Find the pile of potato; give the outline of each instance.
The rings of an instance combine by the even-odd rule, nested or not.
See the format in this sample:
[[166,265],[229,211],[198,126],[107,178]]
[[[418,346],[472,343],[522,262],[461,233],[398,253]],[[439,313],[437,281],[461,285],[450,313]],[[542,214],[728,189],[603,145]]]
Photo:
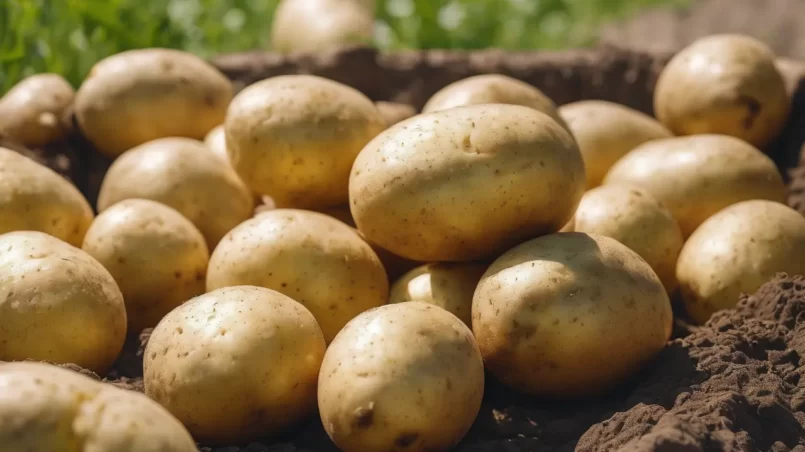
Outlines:
[[673,319],[670,297],[679,290],[691,319],[701,323],[778,272],[805,274],[805,218],[783,204],[786,190],[780,173],[762,149],[779,134],[791,109],[786,85],[768,48],[745,36],[719,35],[700,40],[678,54],[663,71],[656,90],[657,119],[609,101],[587,100],[558,107],[537,88],[502,75],[483,75],[460,81],[435,94],[420,114],[392,104],[376,104],[355,89],[314,75],[286,75],[260,81],[234,95],[231,84],[213,67],[188,53],[158,49],[128,51],[99,62],[75,94],[57,76],[33,76],[0,100],[0,131],[23,144],[34,147],[63,135],[52,123],[72,103],[80,130],[99,152],[116,159],[103,180],[96,214],[79,191],[56,173],[8,149],[0,150],[0,360],[71,363],[106,375],[128,336],[155,327],[144,353],[145,397],[106,386],[50,364],[0,363],[0,442],[5,450],[192,451],[195,443],[233,444],[280,434],[317,411],[329,436],[342,451],[447,451],[465,436],[481,408],[486,371],[512,389],[543,398],[568,399],[598,396],[613,390],[654,358],[670,338]]

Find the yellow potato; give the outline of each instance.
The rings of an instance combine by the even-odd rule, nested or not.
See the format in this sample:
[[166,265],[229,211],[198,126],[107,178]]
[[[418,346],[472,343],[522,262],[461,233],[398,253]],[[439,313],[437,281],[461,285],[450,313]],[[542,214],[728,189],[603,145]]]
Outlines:
[[286,53],[291,52],[319,52],[348,45],[369,43],[373,39],[375,23],[375,1],[365,0],[281,0],[275,11],[271,29],[271,43],[274,50]]
[[155,139],[166,137],[184,137],[202,140],[209,131],[224,120],[226,109],[233,95],[232,84],[220,71],[202,59],[190,53],[177,50],[152,48],[124,51],[106,58],[96,64],[77,92],[75,102],[76,118],[83,133],[98,150],[111,157],[116,157],[129,149]]
[[676,271],[687,312],[698,323],[705,323],[714,312],[736,306],[741,293],[753,293],[778,272],[786,272],[793,275],[805,275],[805,217],[781,203],[763,200],[751,200],[732,205],[718,212],[702,224],[684,245],[679,258]]
[[397,123],[416,115],[417,111],[411,106],[407,104],[381,101],[382,102],[376,102],[375,104],[386,123],[389,127]]
[[225,131],[223,125],[219,125],[212,129],[205,137],[204,141],[206,146],[217,155],[223,159],[229,164],[229,159],[226,148],[226,142]]
[[577,146],[571,135],[548,116],[531,108],[513,105],[490,104],[455,108],[417,116],[391,127],[366,146],[355,161],[350,182],[351,211],[359,229],[367,239],[397,255],[414,261],[433,262],[482,260],[496,255],[529,238],[558,231],[569,221],[583,193],[585,180],[583,162]]
[[87,230],[94,217],[91,206],[77,188],[64,178],[49,168],[12,150],[0,146],[0,234],[8,232],[25,230],[43,232],[76,246],[80,245]]
[[553,398],[579,398],[607,393],[637,371],[663,349],[671,334],[673,317],[669,298],[661,282],[648,264],[636,253],[612,238],[584,233],[559,233],[538,238],[524,243],[505,253],[494,262],[482,278],[475,293],[472,308],[472,328],[488,369],[504,383],[523,393]]
[[112,276],[100,263],[83,251],[44,233],[24,231],[0,234],[0,307],[0,361],[32,360],[45,360],[57,363],[73,363],[92,370],[101,375],[109,368],[121,350],[125,339],[127,318],[122,295]]
[[688,135],[712,133],[730,135],[745,140],[758,147],[765,147],[777,136],[785,125],[791,108],[785,82],[776,66],[774,53],[763,43],[749,36],[722,34],[701,38],[675,55],[659,75],[654,95],[654,108],[658,119],[676,135]]
[[255,203],[252,195],[229,165],[223,164],[221,159],[209,151],[202,142],[186,138],[163,138],[143,144],[124,153],[110,167],[103,180],[98,199],[98,210],[102,211],[123,200],[135,198],[150,199],[167,205],[175,209],[195,224],[205,237],[209,248],[213,249],[222,237],[238,224],[252,216]]
[[275,291],[259,287],[241,286],[220,289],[192,299],[167,315],[154,330],[144,353],[144,381],[146,394],[158,402],[184,423],[197,440],[207,443],[233,443],[280,432],[315,411],[318,374],[326,346],[322,333],[313,316],[304,306]]
[[655,119],[639,111],[611,102],[596,100],[586,100],[564,105],[559,108],[559,113],[566,121],[578,144],[584,160],[587,179],[587,190],[600,185],[607,172],[615,162],[637,146],[652,140],[672,137],[671,133]]
[[787,191],[781,176],[773,161],[754,147],[739,139],[724,135],[697,135],[695,136],[655,140],[639,146],[621,159],[611,168],[604,180],[604,184],[629,184],[645,189],[657,200],[667,207],[679,224],[684,236],[688,237],[704,220],[723,208],[738,202],[751,199],[764,199],[785,202]]
[[328,348],[320,372],[318,390],[318,404],[323,426],[333,441],[343,452],[382,452],[396,450],[417,452],[449,450],[459,442],[469,429],[479,411],[484,390],[484,369],[480,352],[469,328],[453,315],[438,307],[420,302],[406,302],[381,307],[361,314],[347,325]]
[[62,76],[55,74],[37,74],[25,78],[9,90],[0,100],[0,138],[7,138],[15,142],[28,147],[40,147],[61,139],[65,138],[69,132],[62,121],[66,111],[72,104],[75,94],[72,87]]
[[385,121],[370,99],[351,87],[319,77],[306,75],[288,75],[275,77],[250,85],[236,96],[229,108],[225,124],[227,148],[232,165],[246,184],[254,191],[272,197],[277,206],[318,210],[347,203],[349,174],[354,160],[363,147],[386,127]]

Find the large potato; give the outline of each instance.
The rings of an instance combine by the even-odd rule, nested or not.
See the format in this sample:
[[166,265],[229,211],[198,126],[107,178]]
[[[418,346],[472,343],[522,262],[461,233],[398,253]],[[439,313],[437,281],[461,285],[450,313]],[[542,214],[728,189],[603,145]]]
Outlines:
[[339,333],[326,352],[319,377],[318,402],[322,422],[329,436],[340,449],[346,452],[382,452],[396,450],[415,452],[448,450],[461,440],[472,424],[479,411],[484,390],[484,369],[480,352],[469,328],[456,317],[441,308],[421,302],[406,302],[382,307],[363,313],[353,320]]
[[274,50],[282,52],[318,52],[347,45],[370,43],[374,35],[376,3],[372,0],[281,0],[275,11],[271,28],[271,43]]
[[306,75],[291,75],[271,78],[251,85],[237,95],[228,109],[225,125],[227,149],[232,165],[247,185],[254,191],[272,197],[278,207],[318,209],[346,204],[348,200],[348,186],[350,170],[357,155],[366,144],[386,127],[385,121],[371,100],[353,88],[324,78]]
[[254,209],[254,200],[252,195],[231,167],[207,149],[203,142],[186,138],[163,138],[143,144],[124,153],[111,165],[103,180],[98,199],[98,210],[102,211],[123,200],[135,198],[148,199],[162,203],[174,208],[195,224],[204,236],[211,250],[224,235],[241,222],[251,217]]
[[639,111],[611,102],[596,100],[585,100],[564,105],[559,108],[559,113],[566,121],[579,146],[585,165],[587,180],[587,190],[600,185],[607,172],[615,162],[637,146],[651,140],[672,137],[671,133],[655,119]]
[[292,209],[275,209],[260,214],[233,229],[214,251],[211,257],[207,277],[207,291],[230,286],[251,285],[269,288],[291,297],[301,303],[314,314],[324,333],[328,343],[347,322],[362,312],[386,303],[388,298],[388,279],[381,263],[372,248],[362,240],[356,231],[339,220],[317,212]]
[[203,235],[191,222],[174,209],[153,201],[141,199],[130,199],[111,206],[97,217],[87,233],[82,248],[97,260],[112,274],[122,293],[126,306],[129,332],[138,332],[145,328],[155,326],[163,316],[185,301],[204,292],[206,271],[209,258],[209,252]]
[[482,278],[475,293],[472,308],[473,330],[488,369],[505,384],[525,393],[554,398],[576,398],[603,394],[624,381],[662,350],[671,333],[673,317],[669,298],[661,282],[648,264],[636,253],[612,238],[584,233],[559,233],[538,238],[524,243],[505,253],[493,263]]
[[79,247],[87,230],[94,217],[91,206],[77,188],[64,178],[49,168],[12,150],[0,146],[0,234],[13,231],[27,230],[44,232]]
[[61,363],[73,363],[102,374],[109,368],[121,350],[125,339],[127,318],[123,298],[113,278],[103,266],[83,251],[44,233],[25,231],[0,234],[0,351],[0,361],[35,359]]
[[775,64],[775,55],[765,44],[749,36],[725,34],[708,36],[698,40],[675,55],[660,74],[654,93],[654,108],[658,119],[676,135],[688,135],[712,133],[731,135],[745,140],[758,147],[765,147],[777,136],[785,125],[790,109],[790,102],[785,83]]
[[793,275],[805,275],[805,217],[781,203],[763,200],[751,200],[732,205],[718,212],[702,224],[686,242],[679,257],[677,268],[677,275],[686,309],[695,322],[704,323],[714,312],[735,306],[741,293],[754,293],[760,286],[779,272],[786,272]]
[[48,364],[32,362],[0,363],[0,443],[6,452],[30,451],[97,452],[197,452],[194,441],[182,424],[158,404],[141,394],[98,382],[76,372]]
[[751,199],[764,199],[785,202],[787,192],[782,178],[773,161],[757,149],[742,140],[724,135],[699,135],[656,140],[639,146],[621,159],[611,168],[604,180],[604,184],[629,184],[643,188],[669,209],[679,224],[685,237],[689,236],[704,220],[723,208],[738,202]]
[[234,443],[278,432],[315,411],[318,374],[326,346],[321,330],[313,316],[304,306],[275,291],[259,287],[241,286],[220,289],[192,299],[167,315],[154,330],[144,353],[144,381],[146,394],[164,406],[184,423],[197,440],[216,443]]
[[25,78],[9,90],[0,100],[0,138],[7,138],[15,142],[28,147],[39,147],[64,138],[68,132],[62,120],[67,110],[72,104],[75,94],[72,87],[62,76],[55,74],[37,74]]
[[131,148],[152,140],[165,137],[184,137],[202,140],[212,128],[223,122],[227,107],[233,95],[232,84],[220,71],[202,59],[190,53],[177,50],[153,48],[125,51],[106,58],[96,64],[77,92],[75,102],[75,114],[82,132],[97,149],[109,156],[114,157]]
[[513,105],[488,104],[455,108],[417,116],[391,127],[366,146],[355,162],[350,181],[351,210],[358,227],[367,239],[397,255],[413,260],[426,262],[483,260],[529,238],[558,231],[570,220],[584,190],[585,179],[582,159],[573,137],[547,115],[531,108]]

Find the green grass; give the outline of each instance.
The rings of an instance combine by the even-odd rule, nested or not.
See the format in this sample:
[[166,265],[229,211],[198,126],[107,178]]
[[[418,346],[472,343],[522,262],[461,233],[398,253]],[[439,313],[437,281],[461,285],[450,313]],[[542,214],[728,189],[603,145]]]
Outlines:
[[[149,47],[168,47],[185,49],[205,57],[220,53],[270,48],[269,29],[277,0],[0,0],[0,94],[23,77],[37,72],[54,72],[62,74],[77,86],[94,63],[104,57],[127,49]],[[686,3],[686,0],[378,0],[378,47],[385,49],[406,48],[462,48],[553,49],[584,46],[594,43],[596,27],[605,21],[624,16],[646,6],[665,3]]]

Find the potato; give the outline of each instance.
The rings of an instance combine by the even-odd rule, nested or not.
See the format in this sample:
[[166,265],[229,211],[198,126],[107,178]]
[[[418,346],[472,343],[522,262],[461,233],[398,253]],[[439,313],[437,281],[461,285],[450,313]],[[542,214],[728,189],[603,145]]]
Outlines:
[[8,148],[0,147],[0,234],[13,231],[27,230],[43,232],[76,246],[80,245],[87,230],[94,217],[91,206],[77,188],[64,178],[49,168]]
[[681,228],[684,237],[688,237],[703,221],[726,206],[749,199],[764,199],[785,202],[787,192],[782,178],[773,161],[754,147],[739,139],[724,135],[703,134],[695,136],[655,140],[639,146],[621,159],[611,168],[604,180],[604,184],[628,184],[643,188],[669,209]]
[[564,105],[559,108],[559,113],[567,123],[578,144],[584,160],[587,179],[587,190],[600,185],[607,172],[615,162],[637,146],[652,140],[672,137],[671,133],[655,119],[639,111],[611,102],[596,100],[585,100]]
[[780,203],[764,200],[749,200],[732,205],[720,211],[705,221],[686,242],[679,257],[676,271],[687,312],[694,321],[704,324],[714,312],[736,306],[741,293],[753,293],[763,284],[779,272],[786,272],[793,275],[805,275],[805,218],[794,210]]
[[229,164],[229,159],[226,148],[226,142],[225,131],[223,125],[219,125],[212,129],[205,137],[204,142],[207,148],[223,159]]
[[290,298],[272,290],[249,286],[219,289],[190,300],[167,315],[154,330],[144,353],[144,381],[146,394],[164,406],[184,423],[197,440],[207,443],[234,443],[279,432],[315,411],[318,374],[326,347],[322,332],[310,311]]
[[586,233],[560,233],[542,237],[523,243],[499,257],[484,274],[474,295],[472,310],[472,328],[488,369],[504,383],[523,393],[553,398],[578,398],[604,394],[636,372],[662,349],[671,334],[673,317],[669,298],[661,282],[648,264],[636,253],[612,238]]
[[374,36],[375,18],[375,6],[373,1],[365,0],[281,0],[275,11],[271,29],[271,44],[273,49],[280,52],[319,52],[348,45],[369,43]]
[[125,339],[127,318],[123,298],[113,278],[105,268],[87,253],[42,232],[20,231],[0,235],[0,303],[0,361],[8,361],[32,359],[63,363],[73,363],[101,374],[109,368],[121,350]]
[[222,163],[221,159],[209,151],[201,141],[178,137],[157,139],[134,148],[121,155],[110,167],[103,180],[98,197],[98,210],[102,211],[123,200],[135,198],[150,199],[167,205],[175,209],[195,224],[204,236],[210,249],[214,248],[223,236],[238,224],[252,216],[255,203],[252,195],[230,166]]
[[288,75],[275,77],[250,85],[236,96],[229,108],[225,124],[227,148],[232,165],[244,181],[253,191],[272,197],[277,206],[309,209],[314,210],[347,204],[349,174],[354,160],[363,147],[386,127],[385,121],[370,99],[351,87],[319,77],[306,75]]
[[789,58],[779,57],[775,59],[775,65],[785,81],[787,91],[789,96],[793,96],[796,92],[802,80],[805,79],[805,61],[797,60]]
[[402,103],[386,102],[380,101],[382,102],[376,102],[375,104],[386,123],[389,127],[397,123],[416,115],[417,111],[410,105]]
[[606,236],[615,239],[640,255],[652,267],[669,294],[678,286],[675,275],[677,258],[684,242],[681,229],[669,210],[659,202],[648,192],[640,188],[620,185],[608,185],[595,188],[585,193],[575,215],[575,231]]
[[702,37],[675,55],[661,72],[654,93],[654,109],[658,119],[676,135],[687,135],[715,133],[734,136],[762,148],[776,138],[785,125],[791,107],[784,80],[775,65],[775,55],[765,44],[749,36],[722,34]]
[[158,404],[141,394],[98,382],[76,372],[44,363],[30,362],[0,363],[0,443],[5,451],[76,451],[109,452],[195,452],[197,448],[191,436],[179,421]]
[[111,157],[115,157],[132,148],[152,140],[167,137],[184,137],[202,140],[211,129],[223,122],[227,107],[233,96],[233,85],[220,71],[202,59],[190,53],[177,50],[152,48],[124,51],[106,58],[96,64],[77,92],[75,102],[75,112],[78,123],[86,138],[101,152]]
[[365,312],[350,322],[338,335],[326,352],[319,376],[318,404],[323,426],[333,441],[343,452],[426,451],[448,450],[458,443],[470,428],[479,411],[484,390],[484,370],[481,355],[470,330],[458,318],[441,308],[421,302],[406,302],[385,306]]
[[367,239],[397,255],[414,261],[433,262],[482,260],[495,255],[529,238],[558,231],[569,221],[583,193],[585,180],[583,162],[577,146],[571,135],[548,116],[531,108],[513,105],[488,104],[462,107],[417,116],[391,127],[366,146],[355,161],[350,180],[351,211],[358,227]]
[[575,213],[574,216],[557,232],[574,232],[575,228]]
[[329,216],[316,212],[293,209],[277,209],[264,212],[234,228],[212,253],[207,276],[207,291],[231,286],[252,285],[276,290],[300,302],[312,312],[322,329],[328,343],[347,322],[365,310],[385,304],[388,299],[388,281],[384,268],[373,250],[351,227]]
[[138,332],[146,328],[155,326],[163,316],[190,298],[204,293],[206,272],[209,259],[209,252],[203,235],[191,222],[174,209],[153,201],[141,199],[129,199],[113,205],[98,216],[91,226],[85,238],[82,248],[104,266],[114,278],[123,295],[127,312],[129,332]]
[[69,131],[64,125],[62,120],[68,108],[72,105],[75,93],[72,87],[62,76],[55,74],[37,74],[25,78],[9,90],[0,100],[0,138],[6,138],[25,146],[34,148],[43,146],[65,138]]

